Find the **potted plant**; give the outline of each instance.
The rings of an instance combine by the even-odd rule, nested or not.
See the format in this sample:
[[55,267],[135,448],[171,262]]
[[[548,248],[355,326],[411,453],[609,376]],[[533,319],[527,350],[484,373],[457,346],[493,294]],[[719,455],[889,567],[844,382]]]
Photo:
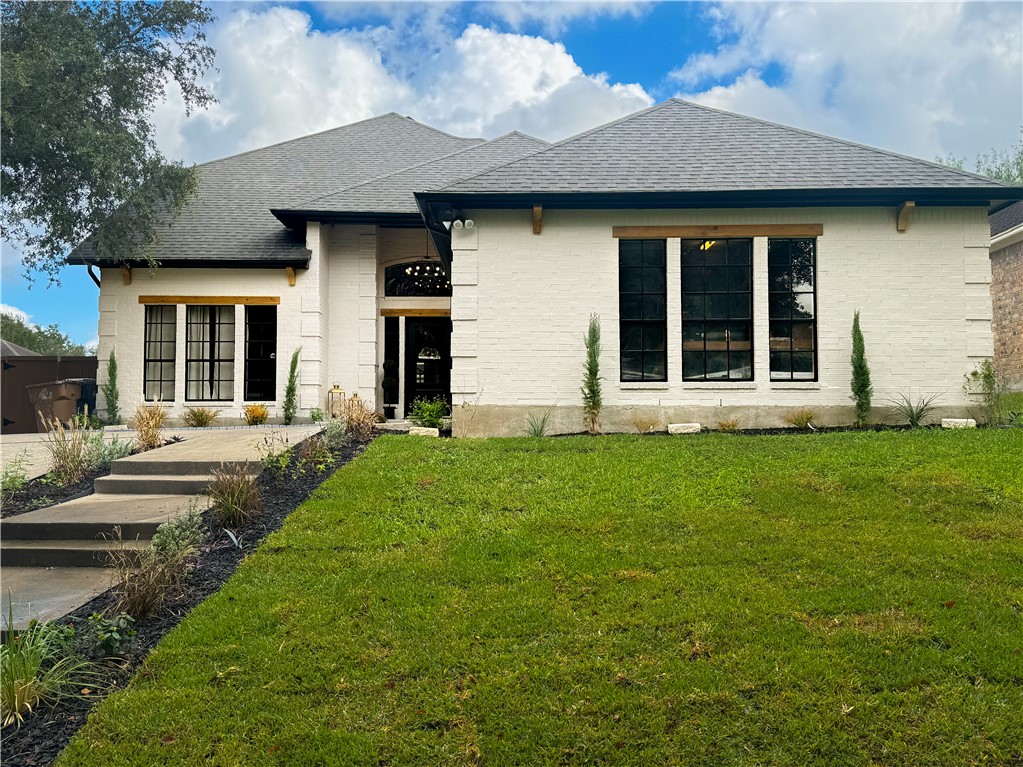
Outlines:
[[399,384],[397,376],[398,364],[396,360],[386,360],[383,364],[384,378],[383,376],[382,385],[384,397],[384,416],[388,419],[395,419],[396,407],[398,399],[398,388]]

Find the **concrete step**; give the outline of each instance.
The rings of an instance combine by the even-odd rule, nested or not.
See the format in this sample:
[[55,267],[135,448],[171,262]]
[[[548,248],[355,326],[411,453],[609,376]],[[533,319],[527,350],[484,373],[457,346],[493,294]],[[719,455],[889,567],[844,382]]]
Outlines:
[[114,527],[120,527],[122,536],[127,539],[150,539],[162,522],[153,520],[145,521],[129,521],[113,522],[105,520],[71,521],[56,521],[44,523],[28,522],[21,522],[15,517],[0,523],[0,533],[4,540],[58,540],[97,539],[104,535],[114,535]]
[[120,545],[135,557],[149,545],[148,541],[125,540],[119,544],[111,541],[82,539],[76,540],[5,540],[0,543],[0,556],[5,567],[105,567],[108,563],[107,553]]
[[[120,459],[113,462],[111,468],[111,475],[158,476],[175,475],[208,476],[223,465],[222,460],[179,460],[175,461],[161,460],[154,457],[150,459],[143,456],[133,456],[132,460]],[[259,473],[261,466],[258,460],[231,461],[232,464],[243,464],[252,473]]]
[[157,475],[112,474],[95,480],[94,488],[97,495],[125,494],[158,495],[188,495],[205,494],[211,478],[207,475],[171,474]]

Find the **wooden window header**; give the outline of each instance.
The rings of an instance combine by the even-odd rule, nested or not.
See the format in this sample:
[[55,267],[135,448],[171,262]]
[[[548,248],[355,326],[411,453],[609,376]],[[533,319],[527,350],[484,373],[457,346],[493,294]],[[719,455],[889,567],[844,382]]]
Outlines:
[[823,224],[757,224],[751,225],[652,226],[613,226],[612,231],[613,238],[628,239],[669,238],[709,238],[754,237],[766,236],[773,237],[815,237],[823,235]]
[[400,308],[386,308],[380,310],[380,315],[386,317],[398,317],[402,316],[421,317],[446,317],[450,316],[450,309],[428,308],[410,308],[406,309]]
[[150,304],[219,305],[280,305],[280,296],[194,296],[172,295],[140,295],[137,300],[141,304]]

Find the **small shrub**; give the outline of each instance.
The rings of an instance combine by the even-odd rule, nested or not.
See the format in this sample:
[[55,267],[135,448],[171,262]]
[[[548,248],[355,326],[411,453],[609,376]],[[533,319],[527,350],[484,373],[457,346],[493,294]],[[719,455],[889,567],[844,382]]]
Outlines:
[[193,554],[205,541],[207,531],[203,518],[199,499],[192,499],[186,512],[159,526],[153,536],[150,544],[155,556],[164,561],[174,561]]
[[632,420],[632,424],[639,434],[649,434],[655,432],[660,426],[660,419],[655,417],[647,416],[641,416],[637,415]]
[[299,470],[304,471],[312,469],[318,472],[324,471],[334,464],[334,458],[329,447],[327,439],[323,434],[318,434],[309,438],[303,443],[299,452],[298,465]]
[[301,349],[299,346],[294,352],[291,358],[288,378],[286,386],[282,409],[283,411],[283,421],[285,425],[290,425],[294,418],[297,408],[298,365]]
[[0,492],[5,500],[23,487],[28,481],[26,466],[27,455],[26,451],[21,451],[16,454],[14,458],[3,467],[0,477]]
[[816,411],[811,408],[801,408],[788,412],[784,417],[785,422],[794,427],[803,430],[813,429],[813,422],[817,417]]
[[243,525],[259,514],[262,509],[262,501],[255,479],[248,472],[245,466],[238,464],[226,464],[214,470],[208,491],[214,516],[222,527],[234,527]]
[[934,403],[939,395],[934,395],[914,401],[906,394],[901,394],[898,399],[892,401],[891,405],[898,416],[912,428],[917,428],[923,425],[923,421],[931,414],[936,407]]
[[19,728],[27,716],[44,704],[54,705],[64,698],[74,696],[74,690],[91,683],[94,676],[91,663],[72,652],[70,644],[73,632],[49,622],[32,622],[26,630],[18,632],[13,629],[13,605],[9,607],[4,640],[0,648],[0,712],[3,728],[14,724]]
[[592,313],[584,340],[586,352],[583,381],[581,388],[583,408],[587,431],[591,434],[597,434],[599,430],[599,416],[602,409],[602,388],[600,372],[601,335],[599,315]]
[[1013,420],[1012,407],[1012,397],[1008,380],[997,372],[991,360],[985,358],[976,368],[964,376],[963,390],[967,395],[978,396],[981,400],[985,420],[992,425],[1003,425]]
[[76,427],[73,422],[66,427],[57,419],[47,420],[40,411],[39,416],[47,430],[45,446],[50,456],[50,473],[58,485],[63,486],[73,485],[83,479],[88,472],[86,431]]
[[274,431],[264,437],[261,444],[257,445],[257,451],[260,456],[260,462],[264,470],[271,474],[276,481],[281,481],[286,477],[291,464],[293,450],[290,446],[288,439],[278,432]]
[[319,423],[324,421],[324,411],[320,408],[316,407],[311,409],[310,408],[309,416],[310,420],[314,423]]
[[75,427],[82,430],[98,430],[102,429],[104,424],[98,417],[91,413],[86,409],[82,412],[76,413],[72,415],[69,423],[74,424]]
[[345,422],[342,418],[332,418],[326,424],[323,434],[328,446],[332,450],[339,450],[347,444],[348,438]]
[[447,402],[443,397],[436,397],[432,399],[418,398],[413,402],[409,415],[409,420],[417,426],[431,428],[442,428],[443,420],[448,411]]
[[131,644],[137,632],[134,628],[135,620],[127,613],[120,613],[109,619],[98,613],[93,613],[89,618],[76,644],[83,654],[91,658],[100,659],[123,655]]
[[740,423],[739,419],[725,419],[717,422],[717,428],[723,432],[732,433],[736,433],[740,431]]
[[133,440],[120,440],[115,436],[109,443],[104,440],[102,433],[88,434],[86,440],[86,464],[89,472],[108,471],[113,461],[133,454],[135,447]]
[[163,443],[162,430],[166,417],[166,409],[158,402],[152,405],[139,404],[130,424],[136,430],[136,441],[139,451],[143,452],[161,447]]
[[367,407],[364,401],[358,395],[354,395],[345,401],[343,409],[343,418],[346,434],[349,439],[358,442],[366,442],[372,437],[376,422],[376,413]]
[[100,385],[100,389],[104,396],[106,404],[106,418],[108,423],[113,425],[120,423],[118,376],[118,372],[116,356],[112,350],[108,360],[107,373],[107,379],[106,383]]
[[856,421],[857,427],[865,424],[870,415],[873,390],[870,374],[869,366],[866,360],[864,339],[860,326],[860,313],[855,311],[852,329],[852,349],[851,362],[852,370],[851,387],[852,397],[855,403]]
[[269,408],[264,403],[256,403],[243,406],[243,413],[246,423],[251,426],[260,425],[264,424],[267,420],[269,416]]
[[551,420],[553,416],[554,407],[552,406],[539,415],[530,412],[527,416],[527,434],[532,437],[541,438],[547,436]]
[[186,409],[183,418],[186,425],[190,427],[203,428],[210,426],[220,416],[220,411],[206,407],[191,407]]

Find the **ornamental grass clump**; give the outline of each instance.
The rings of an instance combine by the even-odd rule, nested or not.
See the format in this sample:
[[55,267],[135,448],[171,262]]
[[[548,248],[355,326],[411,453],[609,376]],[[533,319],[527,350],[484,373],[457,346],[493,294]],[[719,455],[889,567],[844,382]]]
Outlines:
[[782,419],[789,425],[802,430],[814,430],[813,422],[817,417],[816,411],[811,408],[801,408],[788,412]]
[[256,481],[243,464],[224,464],[213,472],[208,490],[213,514],[222,527],[235,527],[243,525],[250,521],[262,511],[262,501]]
[[342,419],[345,425],[346,434],[349,440],[360,442],[366,442],[372,437],[376,422],[376,413],[367,407],[364,401],[356,394],[344,401]]
[[152,405],[139,404],[130,424],[136,430],[136,442],[140,453],[163,446],[162,428],[166,419],[166,410],[159,401]]
[[933,395],[929,397],[924,397],[915,401],[903,393],[898,399],[892,401],[891,405],[899,418],[912,428],[919,428],[936,407],[934,403],[939,395]]
[[88,461],[87,452],[88,440],[86,431],[77,427],[74,421],[65,426],[58,418],[48,419],[39,410],[39,417],[46,430],[46,440],[44,444],[50,458],[50,475],[62,486],[72,485],[82,480],[88,472]]
[[206,407],[191,407],[186,409],[183,419],[187,426],[197,428],[205,428],[211,425],[216,421],[220,414],[219,410]]
[[93,682],[92,663],[73,652],[71,645],[72,632],[51,622],[33,622],[23,631],[14,631],[13,608],[11,604],[6,617],[5,637],[0,648],[0,712],[3,727],[14,726],[19,728],[26,718],[42,705],[56,705],[61,699],[75,695],[75,690]]

